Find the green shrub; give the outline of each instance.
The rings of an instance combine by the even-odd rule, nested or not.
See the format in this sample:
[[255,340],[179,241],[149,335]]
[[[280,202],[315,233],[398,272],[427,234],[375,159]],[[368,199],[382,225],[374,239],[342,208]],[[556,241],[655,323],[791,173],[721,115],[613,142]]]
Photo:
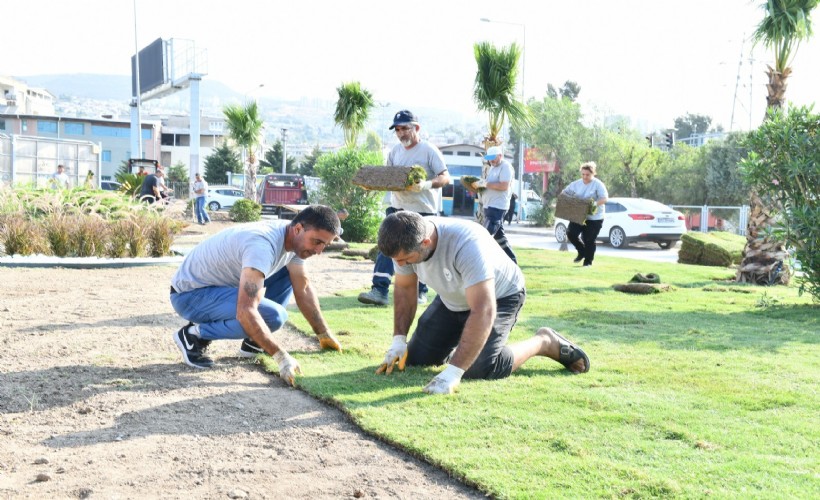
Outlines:
[[76,222],[75,218],[59,212],[54,212],[46,216],[41,220],[43,228],[50,246],[51,252],[54,256],[64,257],[70,254],[73,248],[72,239],[72,235]]
[[108,245],[106,249],[106,255],[111,258],[122,258],[128,256],[129,244],[129,227],[134,223],[127,219],[112,221],[109,228],[109,238]]
[[0,238],[5,254],[13,255],[50,254],[50,248],[44,230],[40,225],[35,223],[23,213],[15,212],[16,213],[3,214],[0,218]]
[[233,222],[249,222],[261,220],[261,210],[262,208],[260,204],[248,199],[241,199],[236,201],[229,211],[229,216]]
[[751,149],[750,155],[741,162],[741,170],[747,183],[754,189],[767,204],[767,208],[778,210],[781,217],[777,226],[770,228],[772,236],[794,249],[794,258],[800,262],[801,273],[797,275],[801,293],[807,290],[816,300],[820,301],[820,201],[817,190],[820,185],[820,114],[812,113],[812,107],[789,108],[788,112],[771,110],[763,124],[755,131],[749,134],[743,144]]
[[166,217],[160,217],[158,216],[151,219],[148,223],[146,230],[148,239],[149,255],[152,257],[162,257],[171,254],[170,246],[173,242],[175,235],[179,233],[184,224]]
[[555,216],[554,209],[551,207],[546,205],[542,205],[528,215],[528,220],[533,221],[534,225],[540,227],[549,227],[554,225],[555,221]]
[[356,149],[345,148],[335,153],[321,155],[315,167],[315,171],[322,181],[319,193],[319,202],[337,210],[343,208],[348,210],[349,216],[342,224],[344,231],[344,239],[349,242],[371,242],[375,240],[383,216],[381,204],[384,193],[380,191],[369,191],[355,185],[351,182],[358,170],[364,165],[379,165],[383,163],[382,153]]
[[76,218],[77,223],[72,236],[73,244],[75,251],[76,257],[89,257],[96,256],[101,257],[105,255],[105,248],[107,240],[107,224],[102,218],[96,215],[88,215]]

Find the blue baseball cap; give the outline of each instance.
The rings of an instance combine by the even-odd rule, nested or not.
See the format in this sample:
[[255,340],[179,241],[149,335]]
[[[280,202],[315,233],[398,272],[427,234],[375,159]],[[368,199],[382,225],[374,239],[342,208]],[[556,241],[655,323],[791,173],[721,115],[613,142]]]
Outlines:
[[411,111],[407,110],[401,110],[395,114],[393,120],[393,124],[389,128],[389,130],[393,130],[398,125],[414,124],[418,124],[418,118]]

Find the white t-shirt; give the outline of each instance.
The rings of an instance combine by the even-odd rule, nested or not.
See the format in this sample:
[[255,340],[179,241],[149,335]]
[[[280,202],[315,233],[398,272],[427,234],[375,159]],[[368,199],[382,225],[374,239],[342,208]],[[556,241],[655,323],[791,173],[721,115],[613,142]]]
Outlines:
[[171,284],[179,293],[211,286],[238,287],[242,269],[248,267],[258,270],[267,278],[290,263],[303,265],[304,261],[292,252],[285,251],[285,235],[289,221],[267,221],[245,224],[224,230],[198,244],[185,258],[171,280]]
[[436,226],[438,239],[436,248],[432,256],[426,261],[416,264],[401,266],[394,265],[397,274],[407,275],[415,273],[420,281],[425,283],[439,295],[447,308],[452,311],[468,311],[469,307],[466,300],[465,289],[492,278],[495,278],[495,295],[496,299],[512,295],[524,289],[525,283],[523,274],[520,269],[504,252],[485,228],[475,222],[459,219],[436,217],[424,217]]
[[[195,181],[193,184],[193,190],[196,198],[207,196],[207,190],[208,186],[207,182],[203,179],[199,181]],[[202,194],[197,193],[198,190],[203,190]]]

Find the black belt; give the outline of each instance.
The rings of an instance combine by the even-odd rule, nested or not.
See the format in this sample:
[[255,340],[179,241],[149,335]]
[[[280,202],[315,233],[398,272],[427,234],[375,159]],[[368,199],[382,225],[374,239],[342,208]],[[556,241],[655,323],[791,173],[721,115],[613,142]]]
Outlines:
[[172,286],[170,288],[170,292],[171,294],[175,294],[178,293],[176,289]]

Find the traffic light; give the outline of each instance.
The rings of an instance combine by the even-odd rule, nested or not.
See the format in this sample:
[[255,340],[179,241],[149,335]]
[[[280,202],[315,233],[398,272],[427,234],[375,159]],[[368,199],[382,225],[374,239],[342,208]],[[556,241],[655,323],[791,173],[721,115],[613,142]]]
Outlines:
[[667,149],[671,150],[673,148],[675,141],[675,135],[674,131],[670,131],[670,132],[665,133],[665,142]]

